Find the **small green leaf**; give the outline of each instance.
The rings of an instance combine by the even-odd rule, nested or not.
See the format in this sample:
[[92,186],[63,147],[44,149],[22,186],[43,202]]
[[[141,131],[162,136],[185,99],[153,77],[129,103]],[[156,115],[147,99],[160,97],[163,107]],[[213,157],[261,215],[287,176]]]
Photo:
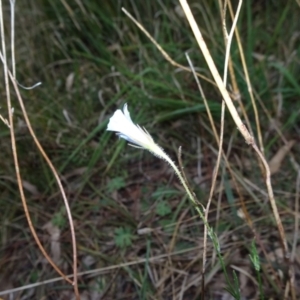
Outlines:
[[162,217],[167,215],[171,213],[171,211],[172,211],[170,206],[167,201],[159,201],[157,204],[156,208],[156,212],[159,216],[163,216]]
[[251,254],[249,255],[250,257],[250,259],[254,266],[255,270],[259,272],[260,270],[260,261],[258,253],[256,248],[255,243],[256,242],[252,241],[251,248]]
[[120,228],[115,229],[115,237],[114,237],[116,245],[120,248],[124,249],[125,248],[132,245],[132,241],[134,237],[131,231],[128,227],[122,228],[124,227],[120,227]]
[[66,224],[66,218],[65,214],[64,209],[61,209],[61,210],[54,214],[52,218],[52,220],[51,220],[53,225],[59,227],[57,228],[61,229],[65,228]]
[[116,177],[111,180],[110,181],[108,184],[107,189],[108,187],[108,192],[113,192],[111,191],[119,190],[121,188],[125,187],[126,185],[124,178],[119,176],[120,177]]

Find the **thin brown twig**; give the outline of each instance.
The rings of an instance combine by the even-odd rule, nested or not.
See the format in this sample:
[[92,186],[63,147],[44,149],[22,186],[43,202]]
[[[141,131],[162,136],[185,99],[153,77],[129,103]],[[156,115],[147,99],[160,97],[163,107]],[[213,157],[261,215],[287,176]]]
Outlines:
[[[1,32],[2,52],[0,56],[3,63],[7,102],[9,119],[8,126],[10,130],[11,142],[13,156],[17,180],[20,194],[26,218],[33,236],[39,248],[44,256],[56,271],[67,281],[72,284],[73,284],[76,297],[76,299],[79,299],[79,294],[77,280],[77,259],[76,240],[74,226],[69,205],[58,175],[53,165],[41,146],[32,128],[24,105],[19,90],[18,85],[14,77],[8,69],[6,55],[6,46],[5,41],[3,19],[2,0],[0,0],[0,20]],[[22,184],[22,178],[20,173],[14,129],[13,114],[13,110],[11,102],[9,83],[9,76],[11,80],[15,90],[28,128],[39,150],[45,159],[54,175],[57,181],[64,200],[67,213],[69,220],[71,230],[73,251],[73,263],[74,281],[72,281],[60,270],[49,256],[42,245],[33,226],[29,212]],[[11,34],[13,40],[14,38],[14,10],[15,0],[10,0],[11,8]],[[14,41],[12,41],[12,57],[13,71],[15,75],[15,68]]]
[[[77,279],[77,251],[75,230],[70,207],[63,187],[58,174],[54,166],[38,140],[32,127],[25,107],[17,84],[14,78],[9,71],[9,75],[15,90],[26,124],[31,135],[38,149],[44,158],[52,172],[55,178],[57,183],[64,202],[70,226],[71,236],[72,240],[73,256],[73,267],[74,279],[72,283],[68,278],[64,278],[74,286],[74,291],[77,298],[79,300],[79,295]],[[26,206],[27,212],[31,226],[32,226],[28,210],[27,205]],[[47,259],[51,264],[54,268],[54,263],[49,261],[49,256]],[[26,204],[26,201],[23,193],[24,200]],[[56,266],[56,271],[58,271]],[[45,255],[45,251],[43,254]],[[25,205],[24,208],[25,211]]]
[[[16,143],[14,134],[13,115],[13,109],[11,106],[11,102],[12,101],[8,100],[8,107],[10,108],[9,117],[8,126],[10,130],[11,140],[11,144],[14,162],[17,180],[18,185],[21,198],[23,205],[24,211],[31,231],[37,244],[40,249],[42,253],[48,261],[59,274],[67,281],[72,284],[72,280],[71,282],[59,269],[48,255],[43,247],[40,242],[36,232],[32,224],[23,189],[22,180],[20,173],[18,158],[17,153]],[[0,1],[0,6],[1,4],[1,0]],[[9,98],[9,96],[6,97]],[[1,14],[0,17],[1,19]]]
[[69,282],[72,283],[72,281],[66,277],[66,275],[56,266],[43,247],[32,224],[27,205],[24,193],[20,171],[19,166],[17,151],[14,129],[13,114],[13,109],[11,103],[10,91],[8,75],[9,75],[9,71],[7,65],[6,52],[6,48],[4,32],[3,17],[2,4],[2,0],[0,0],[0,24],[1,36],[2,52],[0,56],[3,64],[6,95],[8,110],[8,126],[10,130],[11,144],[17,181],[22,202],[24,209],[25,214],[32,234],[42,253],[49,262],[57,272],[59,274]]

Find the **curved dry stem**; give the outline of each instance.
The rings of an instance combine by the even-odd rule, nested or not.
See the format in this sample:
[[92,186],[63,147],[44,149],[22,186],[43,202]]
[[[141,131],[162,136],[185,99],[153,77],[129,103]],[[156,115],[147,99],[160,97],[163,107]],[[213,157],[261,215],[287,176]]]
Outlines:
[[281,242],[285,258],[288,258],[288,247],[283,226],[279,214],[275,200],[272,187],[271,180],[271,175],[269,166],[265,158],[255,143],[252,146],[255,151],[261,160],[264,166],[266,173],[266,184],[268,193],[270,200],[270,202],[273,212],[278,228],[281,240]]
[[[27,221],[32,234],[39,248],[44,256],[54,269],[68,282],[74,285],[75,294],[77,299],[79,299],[79,295],[77,281],[77,258],[76,243],[74,227],[69,206],[62,186],[57,173],[54,167],[44,151],[36,137],[32,128],[21,97],[16,80],[15,79],[8,69],[6,55],[6,49],[3,20],[2,1],[0,0],[0,24],[2,49],[2,53],[0,53],[0,57],[2,61],[4,69],[4,75],[8,112],[8,123],[10,131],[12,151],[18,185],[22,203]],[[64,199],[71,229],[73,249],[73,259],[74,281],[72,281],[60,270],[49,256],[42,245],[33,226],[29,212],[23,188],[18,159],[16,142],[15,138],[13,116],[13,109],[11,103],[9,80],[9,76],[11,80],[15,90],[28,128],[39,150],[42,154],[50,167],[57,181]],[[15,75],[14,34],[14,16],[15,0],[10,0],[11,10],[11,35],[13,40],[11,44],[13,48],[12,51],[12,57],[13,71]]]
[[[8,81],[7,71],[6,62],[5,64],[6,58],[4,54],[2,58],[3,61],[5,78],[6,93],[8,110],[8,121],[5,122],[10,130],[11,142],[12,151],[15,169],[17,181],[21,199],[28,224],[32,234],[39,248],[44,256],[47,260],[57,272],[59,274],[67,281],[72,284],[72,281],[66,277],[66,276],[56,265],[49,256],[43,247],[32,224],[23,189],[22,180],[20,173],[18,158],[17,151],[16,142],[14,132],[13,113],[13,109],[11,105],[10,92]],[[2,5],[0,1],[0,6]],[[1,19],[1,14],[0,17]]]
[[0,14],[1,30],[2,50],[1,59],[3,63],[4,71],[4,75],[6,94],[8,110],[8,126],[10,130],[11,142],[12,151],[17,181],[22,202],[25,214],[27,220],[32,234],[39,248],[44,256],[47,260],[57,272],[59,274],[67,281],[72,284],[72,281],[66,277],[66,276],[56,265],[49,256],[43,247],[32,224],[24,193],[20,172],[18,159],[16,143],[14,131],[13,114],[13,109],[11,105],[10,91],[8,77],[8,72],[6,56],[5,44],[3,26],[2,3],[2,1],[0,0]]
[[[75,293],[77,298],[79,299],[79,296],[77,280],[77,254],[76,239],[74,225],[70,208],[66,195],[58,174],[54,166],[44,150],[36,136],[34,131],[32,127],[25,107],[21,96],[16,82],[11,73],[9,71],[9,75],[14,87],[26,124],[31,135],[38,149],[44,158],[46,162],[51,170],[55,178],[64,202],[69,222],[71,234],[73,253],[73,266],[74,280],[73,282],[68,278],[64,276],[65,279],[74,286]],[[50,264],[54,267],[53,262]],[[55,270],[58,271],[56,266]],[[46,259],[50,262],[48,258]],[[28,208],[27,211],[28,213]]]

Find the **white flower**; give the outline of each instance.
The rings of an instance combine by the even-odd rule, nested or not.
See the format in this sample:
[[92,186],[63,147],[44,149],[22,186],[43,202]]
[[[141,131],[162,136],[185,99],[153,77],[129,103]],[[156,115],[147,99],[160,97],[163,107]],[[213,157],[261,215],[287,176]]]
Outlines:
[[[145,128],[142,128],[138,125],[134,124],[131,118],[126,103],[123,108],[123,111],[119,109],[116,111],[110,119],[107,128],[108,131],[112,131],[116,132],[118,136],[128,141],[134,146],[148,150],[158,157],[164,160],[169,163],[178,176],[188,195],[196,206],[198,203],[193,193],[190,189],[187,183],[185,178],[182,176],[180,171],[173,161],[169,157],[153,140],[153,139],[150,135]],[[196,208],[201,217],[205,218],[197,205],[196,207]]]
[[162,149],[153,141],[153,139],[147,131],[147,130],[142,128],[138,125],[134,124],[131,119],[130,114],[127,107],[126,103],[123,108],[123,111],[119,109],[114,113],[109,122],[107,128],[108,131],[112,131],[116,132],[118,136],[126,140],[133,145],[148,150],[154,154],[161,158],[166,159],[166,155]]

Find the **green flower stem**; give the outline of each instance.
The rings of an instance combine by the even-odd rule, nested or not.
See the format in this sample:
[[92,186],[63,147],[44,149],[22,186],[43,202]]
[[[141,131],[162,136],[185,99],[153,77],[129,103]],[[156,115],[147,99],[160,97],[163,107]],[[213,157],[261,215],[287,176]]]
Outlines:
[[178,176],[181,183],[185,189],[190,199],[193,203],[195,206],[197,210],[198,207],[199,211],[199,215],[202,217],[200,218],[204,217],[204,216],[200,209],[199,209],[197,201],[193,193],[188,186],[186,182],[178,168],[172,160],[167,156],[166,155],[166,160],[170,165]]
[[216,251],[223,269],[227,284],[228,284],[228,289],[233,296],[237,299],[240,299],[239,291],[231,284],[228,274],[226,270],[225,264],[222,256],[218,239],[213,230],[209,225],[203,213],[205,208],[200,204],[202,206],[203,212],[201,210],[195,197],[193,193],[188,186],[187,182],[186,181],[182,175],[180,171],[173,161],[170,159],[168,155],[164,153],[165,154],[160,156],[167,162],[168,162],[178,176],[180,181],[193,204],[195,205],[195,208],[199,215],[203,221],[207,229],[208,234],[210,237],[213,243],[214,247]]
[[[169,164],[173,169],[178,176],[179,179],[189,197],[192,202],[195,206],[195,208],[199,215],[203,221],[208,230],[208,232],[213,241],[215,242],[215,238],[213,234],[213,232],[204,216],[204,215],[200,208],[199,209],[199,204],[196,199],[192,192],[188,186],[185,180],[180,171],[173,161],[170,159],[168,155],[164,153],[164,156],[162,157],[165,161],[169,163]],[[204,208],[201,204],[203,210],[204,212]]]

